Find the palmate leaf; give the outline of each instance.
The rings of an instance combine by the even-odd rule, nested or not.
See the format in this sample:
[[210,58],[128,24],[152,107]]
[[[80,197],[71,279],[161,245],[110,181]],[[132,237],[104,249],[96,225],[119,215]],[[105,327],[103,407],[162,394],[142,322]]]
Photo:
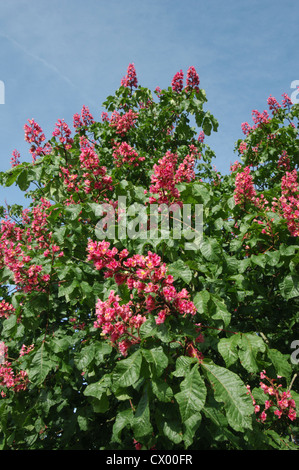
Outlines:
[[225,361],[228,368],[239,359],[243,367],[250,372],[255,373],[259,371],[259,365],[257,361],[257,356],[259,352],[265,352],[266,346],[262,339],[258,335],[249,333],[244,334],[238,333],[228,338],[222,338],[218,345],[218,349]]
[[233,429],[241,432],[245,429],[251,429],[251,422],[253,411],[253,407],[251,399],[247,394],[247,390],[244,384],[236,374],[222,367],[218,366],[211,362],[202,362],[201,367],[205,373],[207,378],[211,384],[214,392],[214,397],[217,402],[223,402],[228,422]]

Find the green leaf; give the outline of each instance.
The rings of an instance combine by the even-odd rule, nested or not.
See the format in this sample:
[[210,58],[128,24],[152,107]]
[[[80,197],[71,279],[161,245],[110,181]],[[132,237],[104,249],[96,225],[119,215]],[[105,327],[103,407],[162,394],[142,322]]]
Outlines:
[[136,412],[132,421],[132,427],[135,439],[137,440],[142,438],[152,433],[153,429],[150,420],[150,411],[149,404],[148,389],[148,385],[146,384],[142,395],[137,407]]
[[168,269],[170,276],[171,274],[174,278],[175,279],[182,279],[185,283],[189,284],[192,279],[192,272],[188,266],[181,260],[177,260],[177,261],[169,265],[168,264]]
[[[163,407],[157,406],[155,413],[155,420],[160,433],[168,438],[172,443],[179,444],[183,439],[183,433],[181,424],[176,415],[176,409],[174,407],[172,403],[163,403]],[[177,413],[179,413],[179,410],[177,410]]]
[[210,297],[210,293],[206,290],[202,290],[195,295],[193,299],[193,302],[196,308],[199,313],[207,313],[207,308]]
[[258,255],[251,255],[251,258],[250,258],[253,264],[258,265],[263,268],[265,268],[266,263],[266,259],[264,254],[260,254]]
[[242,450],[242,446],[241,448],[238,437],[233,434],[229,428],[226,416],[213,404],[207,403],[203,410],[204,415],[212,422],[211,431],[213,436],[213,440],[227,441],[231,443],[232,446],[238,450]]
[[229,325],[231,318],[231,316],[227,309],[227,308],[224,302],[216,297],[214,294],[211,299],[214,304],[216,308],[216,312],[211,315],[211,317],[215,320],[220,320],[223,322],[223,326],[225,327]]
[[170,331],[168,329],[166,325],[167,324],[162,324],[158,325],[156,324],[155,319],[152,315],[149,315],[147,320],[141,325],[140,330],[140,336],[144,339],[150,337],[155,337],[159,338],[162,342],[167,343],[169,343],[173,338]]
[[112,436],[111,440],[112,442],[121,443],[121,436],[122,430],[128,426],[131,426],[131,423],[133,419],[133,411],[130,407],[130,409],[126,409],[118,412],[116,416],[115,422],[112,429],[113,429]]
[[287,300],[297,297],[299,297],[299,276],[288,274],[284,279],[279,285],[280,291],[282,296]]
[[101,398],[101,399],[94,398],[92,401],[92,406],[95,413],[106,413],[109,409],[109,401],[107,395],[103,394]]
[[15,330],[17,323],[17,316],[15,315],[11,315],[6,319],[4,320],[3,324],[2,335],[5,336],[12,336],[13,333],[12,333],[14,329]]
[[178,377],[182,377],[186,376],[189,372],[192,365],[193,364],[197,362],[197,359],[192,357],[186,356],[179,356],[176,361],[176,368],[174,372],[173,373],[174,376]]
[[234,430],[242,432],[246,428],[251,429],[251,419],[253,412],[253,408],[251,399],[247,394],[247,390],[244,384],[236,374],[224,368],[208,362],[203,362],[201,365],[202,369],[205,371],[207,378],[211,383],[216,401],[223,402],[229,424]]
[[38,385],[42,384],[45,380],[50,371],[58,364],[58,360],[57,362],[53,361],[53,353],[51,358],[45,348],[45,343],[43,343],[41,347],[36,351],[34,355],[28,372],[29,380],[34,383]]
[[28,180],[28,171],[27,169],[23,169],[23,170],[19,175],[16,182],[19,187],[22,191],[26,191],[28,188],[30,184],[30,183]]
[[201,423],[202,417],[201,413],[196,413],[192,415],[185,421],[184,422],[184,432],[183,437],[184,443],[186,448],[190,447],[194,440],[196,431],[199,427]]
[[76,354],[75,359],[75,363],[79,370],[85,370],[95,357],[95,346],[93,343],[82,348],[81,351]]
[[202,254],[206,259],[207,260],[213,262],[219,262],[219,258],[221,255],[221,249],[216,239],[206,239],[201,243],[200,248],[200,250]]
[[180,393],[175,394],[175,398],[179,406],[180,411],[182,420],[184,422],[194,415],[199,413],[202,409],[205,403],[206,395],[207,391],[203,380],[198,370],[198,365],[194,365],[190,372],[186,375],[184,380],[180,383]]
[[168,358],[164,352],[162,346],[161,346],[149,349],[143,349],[142,352],[143,356],[146,360],[151,366],[152,372],[154,376],[158,377],[161,375],[168,364]]
[[203,202],[201,203],[206,204],[209,202],[210,198],[210,194],[209,190],[205,187],[203,183],[196,183],[192,185],[192,192],[195,198],[197,196],[201,197],[199,202]]
[[240,361],[243,367],[250,372],[255,373],[259,371],[259,366],[257,360],[257,353],[265,351],[266,346],[262,339],[258,335],[246,333],[247,334],[239,334],[239,339],[238,343],[239,351],[239,355]]
[[89,396],[97,398],[100,401],[104,393],[105,395],[106,393],[107,387],[102,385],[104,384],[102,382],[101,380],[98,382],[94,383],[87,385],[87,386],[83,392],[85,396]]
[[269,358],[272,362],[278,375],[284,377],[288,380],[290,379],[292,372],[292,368],[290,363],[289,362],[289,356],[283,354],[279,351],[275,349],[269,349],[271,348],[267,349],[267,354]]
[[298,446],[296,443],[292,443],[289,438],[288,436],[282,436],[273,430],[269,430],[271,429],[265,431],[265,433],[270,439],[271,444],[274,449],[281,450],[298,450]]
[[115,368],[113,372],[113,383],[119,387],[126,387],[131,385],[135,383],[139,378],[141,369],[142,359],[142,355],[141,350],[137,350],[137,351],[127,358],[120,361]]
[[170,402],[173,396],[173,392],[169,384],[163,380],[158,378],[152,378],[151,380],[151,384],[152,390],[155,395],[158,399],[159,401],[164,402]]
[[218,344],[218,350],[221,355],[223,358],[227,367],[229,367],[233,364],[238,360],[238,352],[237,347],[239,339],[238,335],[232,335],[232,336],[228,338],[221,338]]

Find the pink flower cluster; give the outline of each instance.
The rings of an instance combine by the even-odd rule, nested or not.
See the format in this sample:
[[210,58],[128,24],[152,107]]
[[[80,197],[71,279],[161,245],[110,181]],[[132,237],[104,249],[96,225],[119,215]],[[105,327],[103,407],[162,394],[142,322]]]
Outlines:
[[22,216],[22,223],[18,225],[7,217],[1,222],[0,233],[0,268],[5,266],[14,274],[14,282],[18,287],[26,292],[34,290],[42,290],[45,282],[49,282],[49,274],[42,274],[43,269],[41,265],[33,264],[32,260],[37,250],[41,251],[46,257],[51,253],[53,257],[57,252],[59,257],[64,255],[59,247],[52,242],[52,234],[48,230],[47,225],[48,209],[52,204],[48,201],[41,199],[41,203],[34,207],[29,216],[29,210],[24,210]]
[[139,155],[136,150],[132,147],[126,142],[121,142],[123,143],[116,143],[114,146],[113,157],[115,161],[116,166],[119,167],[127,163],[134,166],[139,166],[139,162],[144,161],[145,157]]
[[266,124],[270,122],[270,120],[268,112],[265,109],[262,114],[257,110],[253,110],[252,113],[253,120],[257,127],[263,124]]
[[[0,365],[0,387],[2,388],[1,393],[2,398],[5,398],[9,389],[16,393],[26,389],[29,382],[26,370],[22,370],[15,372],[12,367],[12,363],[8,361],[7,356],[7,352],[8,348],[4,344],[4,361]],[[23,344],[19,357],[29,353],[33,349],[33,345],[27,348]]]
[[178,155],[169,151],[153,166],[154,173],[151,177],[151,185],[149,189],[150,193],[157,194],[158,200],[153,195],[149,199],[150,203],[168,204],[175,203],[181,205],[180,197],[180,193],[175,184],[182,182],[189,182],[195,179],[195,168],[196,158],[200,158],[200,154],[192,144],[190,147],[190,152],[184,159],[182,163],[178,165]]
[[[121,353],[125,354],[129,347],[139,341],[138,330],[147,317],[147,313],[155,313],[157,324],[164,323],[167,317],[172,314],[189,315],[195,316],[196,309],[187,290],[183,289],[179,292],[175,289],[173,276],[167,274],[167,268],[158,255],[149,251],[146,256],[136,254],[128,258],[129,252],[125,249],[119,252],[116,247],[110,248],[110,243],[106,241],[94,242],[90,240],[87,247],[87,259],[92,262],[97,270],[105,269],[104,278],[113,277],[118,285],[126,283],[131,292],[131,300],[126,304],[120,304],[121,299],[111,291],[107,301],[98,300],[96,312],[97,320],[94,326],[101,328],[103,334],[108,336],[114,345],[121,338],[122,343],[118,346]],[[137,299],[133,298],[135,293]]]
[[135,67],[133,63],[130,63],[128,67],[126,76],[122,78],[121,83],[122,86],[129,88],[137,87],[138,83]]
[[25,137],[25,141],[31,144],[30,152],[32,156],[33,163],[35,163],[37,156],[40,156],[48,154],[52,151],[52,146],[48,142],[42,146],[42,144],[45,140],[45,135],[41,127],[32,119],[27,121],[30,123],[24,125]]
[[270,95],[267,101],[269,108],[272,112],[272,114],[275,114],[281,107],[281,106],[278,101],[277,101],[275,97],[273,97]]
[[[254,126],[250,126],[248,122],[245,122],[241,124],[242,131],[246,136],[252,131],[264,124],[270,123],[271,119],[267,111],[265,110],[261,113],[257,110],[253,110],[252,113],[253,120],[255,124]],[[272,115],[274,115],[278,112],[281,107],[281,105],[276,98],[270,95],[267,101],[270,111],[272,111]],[[283,107],[289,107],[292,105],[292,101],[286,93],[283,93],[282,96],[283,97],[282,104]]]
[[80,150],[81,152],[79,158],[81,164],[81,168],[83,169],[92,170],[99,170],[100,163],[98,154],[96,153],[94,145],[90,143],[90,142],[86,137],[82,136],[80,138]]
[[282,168],[285,170],[289,171],[290,169],[290,161],[289,156],[288,156],[286,151],[284,150],[283,150],[280,157],[279,158],[277,165],[278,168]]
[[232,165],[231,163],[230,170],[230,172],[233,173],[242,167],[241,166],[241,165],[239,161],[235,161]]
[[282,96],[283,98],[282,105],[285,107],[291,106],[293,104],[289,96],[285,93],[283,93]]
[[20,154],[16,149],[12,152],[11,165],[13,167],[18,166],[20,163]]
[[294,399],[292,399],[291,394],[289,390],[285,391],[278,390],[283,386],[280,384],[275,384],[276,380],[275,379],[271,379],[266,376],[266,372],[265,370],[260,373],[260,377],[262,380],[266,379],[269,385],[267,385],[261,381],[260,383],[260,387],[267,396],[268,394],[268,398],[265,402],[263,412],[259,404],[258,406],[251,392],[249,384],[247,386],[248,392],[251,396],[253,402],[255,414],[259,414],[257,421],[265,422],[267,418],[266,410],[274,409],[274,415],[280,419],[283,415],[292,421],[296,420],[296,405]]
[[[194,66],[190,66],[187,72],[187,76],[185,90],[186,92],[194,90],[199,93],[199,88],[198,86],[200,82],[199,77]],[[182,70],[181,70],[175,74],[172,80],[171,87],[172,85],[172,90],[178,93],[180,93],[183,89],[183,83],[184,75]]]
[[87,126],[87,127],[94,123],[94,119],[90,112],[88,107],[84,105],[83,106],[81,112],[81,116],[79,113],[75,113],[73,117],[73,127],[76,129],[81,128],[79,127]]
[[0,303],[0,318],[2,317],[7,318],[12,314],[15,312],[14,306],[4,300],[3,299]]
[[250,167],[247,166],[244,170],[236,175],[235,182],[235,186],[234,195],[235,203],[243,206],[244,208],[246,202],[250,202],[255,203],[256,193],[254,186],[252,177],[250,173]]
[[73,141],[71,137],[71,131],[69,127],[66,122],[62,119],[58,119],[57,123],[52,135],[58,139],[64,146],[66,150],[68,150],[72,147]]
[[180,93],[183,89],[183,83],[184,75],[182,70],[181,70],[175,74],[172,80],[171,86],[172,86],[173,91]]
[[203,143],[205,138],[205,134],[204,131],[200,131],[198,137],[198,142]]
[[199,79],[199,77],[194,66],[190,66],[187,72],[186,89],[186,91],[190,91],[194,89],[197,92],[199,92],[199,88],[198,86],[200,82]]
[[108,299],[104,302],[98,298],[96,305],[96,315],[97,319],[94,323],[94,328],[101,328],[101,333],[106,337],[108,337],[113,345],[117,345],[118,350],[123,356],[127,356],[127,351],[130,346],[139,342],[138,336],[136,336],[141,325],[146,321],[146,317],[140,314],[134,315],[132,308],[133,302],[131,301],[126,304],[120,305],[121,298],[112,291],[110,291]]
[[133,112],[131,109],[129,111],[121,115],[116,111],[113,112],[110,119],[110,126],[116,129],[116,133],[124,137],[129,130],[130,129],[135,126],[136,121],[138,117],[138,113]]
[[31,346],[25,346],[27,345],[23,344],[20,351],[19,356],[21,357],[28,354],[33,350],[34,350],[34,344],[29,345]]
[[41,144],[45,139],[45,135],[43,132],[42,128],[36,123],[34,119],[28,120],[29,124],[30,125],[26,124],[24,126],[25,136],[25,140],[29,143],[33,143],[37,145]]
[[242,141],[239,146],[239,150],[240,154],[244,154],[246,152],[247,148],[247,143],[244,141]]
[[[83,174],[78,174],[78,172],[74,172],[73,166],[69,164],[68,167],[60,167],[61,172],[60,176],[64,178],[64,183],[70,193],[79,192],[82,188],[85,194],[93,193],[95,201],[98,202],[102,193],[113,190],[112,176],[107,175],[107,168],[101,165],[99,157],[95,150],[95,146],[86,137],[82,136],[80,138],[80,150],[81,152],[79,157],[80,167],[84,172]],[[67,203],[74,203],[72,195],[70,199]]]
[[286,220],[288,228],[292,236],[296,237],[299,236],[299,191],[298,178],[296,168],[291,172],[286,172],[282,179],[281,186],[282,195],[279,200],[283,216]]

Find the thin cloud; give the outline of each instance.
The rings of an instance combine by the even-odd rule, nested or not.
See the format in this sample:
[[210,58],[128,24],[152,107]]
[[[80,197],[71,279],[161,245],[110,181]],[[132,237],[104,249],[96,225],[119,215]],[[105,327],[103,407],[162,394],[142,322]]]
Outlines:
[[41,57],[33,53],[17,41],[6,34],[0,33],[0,37],[1,36],[5,38],[14,45],[27,55],[29,56],[35,60],[41,63],[47,68],[53,72],[57,75],[64,81],[73,87],[76,88],[76,87],[70,79],[59,71],[53,64],[51,64],[47,61]]

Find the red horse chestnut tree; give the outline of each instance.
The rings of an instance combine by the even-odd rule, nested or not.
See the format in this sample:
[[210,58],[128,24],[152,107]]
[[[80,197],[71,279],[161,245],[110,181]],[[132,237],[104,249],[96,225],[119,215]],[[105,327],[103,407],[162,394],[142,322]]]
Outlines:
[[189,68],[185,78],[182,70],[175,74],[169,88],[152,91],[139,85],[134,64],[130,64],[118,90],[103,103],[105,110],[97,120],[85,105],[74,117],[72,127],[59,118],[49,140],[33,118],[25,124],[25,139],[30,145],[31,162],[23,162],[19,152],[14,149],[10,169],[0,174],[1,184],[6,187],[16,184],[28,199],[28,206],[8,205],[1,208],[0,243],[0,443],[2,449],[170,450],[203,449],[297,449],[298,362],[291,346],[298,339],[299,277],[299,250],[298,109],[284,93],[281,103],[273,97],[268,98],[268,111],[253,111],[253,124],[242,123],[243,137],[236,142],[237,160],[228,175],[222,175],[211,165],[215,154],[206,142],[212,131],[217,131],[218,121],[204,107],[207,99],[194,66]]

